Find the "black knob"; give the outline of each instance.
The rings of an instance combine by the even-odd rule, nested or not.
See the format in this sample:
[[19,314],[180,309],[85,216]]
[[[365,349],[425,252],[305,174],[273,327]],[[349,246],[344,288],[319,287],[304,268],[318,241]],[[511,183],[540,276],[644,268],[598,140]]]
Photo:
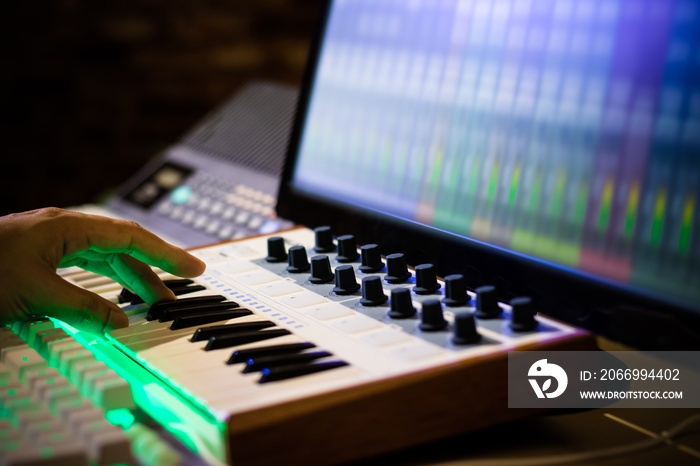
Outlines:
[[334,280],[334,275],[332,271],[329,258],[325,255],[316,255],[311,258],[311,274],[309,281],[314,284],[328,283]]
[[386,295],[383,292],[382,282],[380,276],[371,276],[362,278],[362,298],[360,299],[360,303],[365,306],[377,306],[385,303],[388,299]]
[[460,274],[453,274],[445,277],[445,298],[441,301],[446,305],[452,307],[465,305],[470,300],[470,296],[467,294],[466,281],[465,277]]
[[375,244],[367,244],[360,247],[361,259],[361,265],[359,266],[359,270],[364,273],[370,273],[379,271],[384,267],[384,263],[382,262],[380,253],[379,246]]
[[329,226],[322,226],[318,227],[314,230],[315,234],[315,245],[314,250],[319,253],[324,253],[331,252],[335,250],[335,243],[334,245],[331,229]]
[[281,237],[276,236],[268,238],[267,243],[267,248],[268,256],[266,257],[266,261],[272,263],[284,262],[288,260],[288,256],[285,248],[284,239]]
[[436,299],[431,299],[423,302],[422,306],[420,330],[429,332],[442,330],[446,328],[448,324],[446,320],[444,319],[442,307],[440,301]]
[[476,289],[476,317],[484,319],[496,318],[501,313],[501,309],[498,305],[496,290],[494,286],[483,286]]
[[400,319],[409,318],[415,315],[416,311],[412,303],[410,290],[407,288],[395,288],[391,290],[391,302],[390,300],[391,309],[388,313],[389,317],[396,319]]
[[435,269],[432,264],[422,264],[415,267],[416,276],[416,286],[413,288],[416,294],[424,295],[433,293],[439,289],[440,285],[437,281]]
[[288,266],[286,270],[291,273],[302,273],[308,271],[310,267],[305,247],[297,245],[299,246],[293,246],[289,248]]
[[337,261],[342,263],[346,263],[356,261],[359,256],[357,249],[355,238],[353,235],[346,235],[338,237],[338,252]]
[[360,289],[360,285],[357,282],[354,269],[352,265],[341,265],[335,268],[335,287],[333,288],[333,292],[339,295],[348,295],[356,292]]
[[455,315],[454,324],[454,328],[453,343],[459,345],[463,345],[476,343],[481,340],[481,335],[477,332],[476,322],[473,314],[469,312],[462,312]]
[[411,277],[411,273],[408,270],[404,254],[400,253],[391,254],[386,257],[387,263],[387,273],[384,278],[388,283],[401,283],[407,280]]
[[537,326],[537,322],[535,318],[535,313],[532,301],[529,297],[518,297],[511,300],[510,304],[512,308],[510,327],[515,331],[520,332],[531,331]]

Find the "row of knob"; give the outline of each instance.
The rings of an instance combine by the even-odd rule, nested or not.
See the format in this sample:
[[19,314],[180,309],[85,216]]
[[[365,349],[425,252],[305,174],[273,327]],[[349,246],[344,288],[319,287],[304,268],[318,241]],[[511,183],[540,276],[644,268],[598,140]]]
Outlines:
[[[328,256],[321,254],[313,256],[309,262],[305,246],[293,246],[286,251],[283,237],[270,237],[267,244],[268,250],[267,261],[272,263],[279,262],[288,262],[287,271],[291,273],[302,273],[310,271],[310,282],[316,284],[331,283],[334,277]],[[381,271],[385,266],[380,253],[379,246],[375,244],[362,245],[358,254],[354,235],[346,235],[338,238],[338,254],[335,259],[342,264],[360,260],[359,271],[363,273],[372,273]],[[404,254],[397,253],[386,256],[386,274],[384,278],[388,283],[397,284],[406,282],[413,275],[409,272]],[[435,269],[432,264],[423,264],[415,267],[416,285],[413,289],[416,294],[426,295],[436,292],[441,286],[437,280]],[[460,275],[446,277],[446,292],[450,297],[446,304],[453,306],[465,305],[469,298],[466,292],[466,285]],[[341,276],[336,293],[341,294],[350,294],[356,292],[359,287],[355,282],[355,275],[347,273],[353,266],[341,265],[335,270]],[[327,227],[318,227],[316,231],[316,252],[333,252],[336,248],[331,238],[329,245],[326,241],[319,241],[319,237],[324,238],[318,231],[331,233]],[[346,278],[351,279],[353,283],[347,282]]]
[[[309,282],[316,284],[334,283],[333,292],[338,295],[349,295],[361,291],[360,305],[372,307],[384,304],[390,299],[383,293],[382,278],[376,275],[364,277],[361,286],[357,281],[354,268],[349,264],[338,265],[333,273],[329,257],[324,254],[314,255],[309,262],[305,246],[293,246],[286,251],[283,237],[270,237],[268,241],[268,262],[288,262],[287,272],[292,273],[310,272]],[[445,330],[448,325],[443,315],[442,304],[451,307],[465,306],[472,299],[467,292],[466,280],[461,273],[445,276],[445,295],[442,300],[432,299],[423,302],[422,307],[420,329],[427,332]],[[501,313],[495,286],[483,286],[476,289],[475,313],[456,313],[454,325],[454,342],[458,344],[469,344],[479,340],[474,317],[485,319],[497,318]],[[337,238],[337,262],[353,262],[360,258],[361,263],[358,269],[364,273],[379,272],[385,267],[377,244],[362,245],[358,254],[354,235],[345,235]],[[529,297],[518,297],[509,302],[512,308],[510,326],[516,332],[532,331],[537,325],[533,306]],[[393,319],[404,319],[414,317],[416,313],[409,288],[395,288],[391,292],[389,317]],[[415,285],[412,289],[416,294],[425,295],[437,292],[441,286],[437,279],[435,268],[432,264],[422,264],[415,267]],[[398,253],[386,256],[386,274],[383,279],[392,284],[407,282],[411,277],[404,254]],[[329,227],[315,228],[315,253],[336,252],[336,247]]]

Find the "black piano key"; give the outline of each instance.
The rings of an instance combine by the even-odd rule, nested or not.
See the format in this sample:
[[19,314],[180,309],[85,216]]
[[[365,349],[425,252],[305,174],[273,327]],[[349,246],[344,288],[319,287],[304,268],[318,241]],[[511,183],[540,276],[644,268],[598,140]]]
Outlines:
[[193,284],[194,282],[193,280],[185,278],[181,278],[179,279],[173,279],[163,280],[163,282],[167,287],[172,289],[173,288],[185,287],[185,286]]
[[290,334],[288,330],[280,328],[274,328],[274,329],[254,331],[225,335],[211,338],[204,349],[208,351],[217,349],[226,348],[269,339]]
[[258,382],[259,384],[283,380],[333,369],[339,367],[347,366],[348,363],[341,361],[328,361],[330,362],[325,362],[276,367],[266,368],[262,369],[262,374]]
[[[199,291],[205,290],[205,287],[201,285],[186,285],[188,286],[176,287],[169,287],[172,292],[177,296],[179,296]],[[130,303],[132,305],[140,304],[144,303],[143,299],[137,295],[134,296]]]
[[158,319],[160,323],[174,320],[177,316],[195,315],[195,314],[213,311],[233,309],[240,307],[237,303],[230,301],[222,301],[224,302],[188,306],[171,308],[163,310]]
[[236,308],[234,309],[216,310],[203,312],[196,314],[176,317],[170,327],[173,330],[195,327],[204,324],[228,320],[253,314],[250,310],[241,308]]
[[332,356],[332,354],[326,351],[317,351],[313,352],[290,354],[274,355],[270,356],[252,357],[248,359],[242,371],[243,373],[247,373],[259,371],[265,368],[279,367],[284,366],[291,366],[312,361],[326,357]]
[[192,342],[208,340],[213,337],[218,337],[228,335],[232,335],[243,332],[247,332],[255,330],[260,330],[276,326],[272,321],[256,321],[254,322],[233,323],[201,328],[196,330],[191,339]]
[[180,296],[198,291],[201,291],[207,288],[202,285],[198,285],[194,284],[196,285],[191,285],[179,287],[172,287],[170,288],[176,296]]
[[297,353],[307,349],[314,348],[315,344],[308,342],[301,343],[295,343],[276,345],[239,350],[234,351],[227,362],[228,365],[245,362],[250,358],[279,354]]
[[119,304],[130,303],[136,296],[134,293],[129,290],[125,288],[123,288],[118,296],[118,302]]
[[159,318],[164,309],[179,308],[221,302],[227,299],[221,295],[209,295],[207,296],[203,296],[179,299],[175,301],[163,301],[157,302],[151,305],[147,314],[147,320],[154,320]]

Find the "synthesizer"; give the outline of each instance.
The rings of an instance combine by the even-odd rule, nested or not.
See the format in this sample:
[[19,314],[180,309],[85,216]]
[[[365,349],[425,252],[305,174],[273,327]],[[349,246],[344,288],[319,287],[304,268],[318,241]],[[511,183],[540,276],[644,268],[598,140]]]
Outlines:
[[[323,464],[351,461],[522,417],[533,412],[507,408],[507,353],[513,350],[579,350],[595,348],[588,333],[536,314],[528,297],[515,298],[509,303],[499,302],[491,285],[469,290],[461,274],[437,278],[432,264],[407,265],[401,252],[381,256],[375,244],[358,245],[352,235],[333,236],[329,228],[299,228],[195,249],[191,252],[207,263],[207,272],[194,280],[168,280],[179,300],[147,306],[112,281],[74,268],[62,272],[65,279],[121,304],[130,319],[130,327],[107,332],[104,339],[82,339],[83,347],[129,383],[129,394],[115,395],[115,406],[129,409],[127,398],[210,464]],[[59,368],[73,367],[69,359],[60,359]]]

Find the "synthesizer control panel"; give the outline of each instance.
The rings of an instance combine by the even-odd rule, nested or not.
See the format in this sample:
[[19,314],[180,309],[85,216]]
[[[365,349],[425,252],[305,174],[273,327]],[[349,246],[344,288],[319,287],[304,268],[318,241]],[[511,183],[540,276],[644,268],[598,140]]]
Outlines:
[[[593,349],[594,343],[587,333],[538,315],[526,296],[507,303],[498,302],[493,286],[469,290],[460,274],[437,278],[432,264],[407,265],[401,252],[381,256],[376,245],[357,245],[352,235],[334,236],[328,228],[300,228],[196,249],[191,251],[207,263],[207,272],[194,280],[169,280],[178,301],[147,306],[109,280],[71,269],[63,277],[120,304],[130,318],[130,327],[109,332],[104,339],[87,345],[100,345],[100,356],[119,373],[129,374],[132,396],[138,406],[210,463],[271,464],[288,461],[316,464],[354,460],[525,416],[527,412],[507,409],[507,352],[520,349],[555,350]],[[269,449],[270,438],[275,438],[276,449]]]

